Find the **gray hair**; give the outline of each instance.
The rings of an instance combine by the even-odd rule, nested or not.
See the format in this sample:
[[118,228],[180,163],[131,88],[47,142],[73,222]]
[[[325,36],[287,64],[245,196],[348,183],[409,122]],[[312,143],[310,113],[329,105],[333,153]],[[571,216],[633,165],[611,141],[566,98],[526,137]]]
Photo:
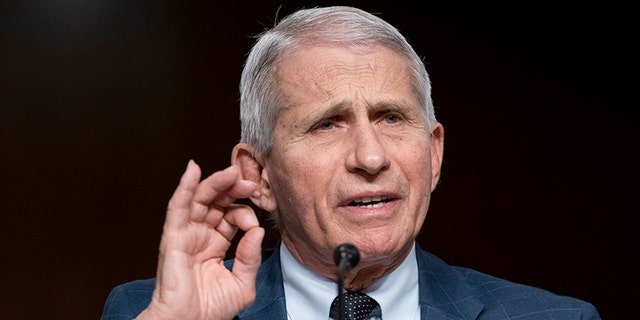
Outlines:
[[423,105],[428,129],[431,133],[432,124],[436,121],[431,94],[431,84],[424,63],[404,37],[397,29],[379,17],[356,8],[340,6],[319,8],[302,9],[286,17],[270,29],[258,34],[258,39],[248,55],[241,77],[240,86],[240,103],[241,141],[254,147],[257,154],[268,155],[273,145],[274,127],[280,111],[286,104],[286,98],[280,88],[277,77],[277,69],[285,54],[301,46],[330,42],[352,47],[377,45],[381,45],[394,51],[407,58],[412,74],[414,91],[419,102]]

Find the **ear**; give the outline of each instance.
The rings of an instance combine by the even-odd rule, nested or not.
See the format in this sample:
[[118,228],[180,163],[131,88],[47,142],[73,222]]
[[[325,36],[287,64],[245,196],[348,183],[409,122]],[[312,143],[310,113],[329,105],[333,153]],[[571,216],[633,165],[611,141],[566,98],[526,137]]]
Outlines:
[[437,122],[433,124],[434,126],[429,139],[430,139],[431,171],[432,169],[432,192],[436,187],[439,181],[442,165],[443,154],[444,144],[444,129],[441,123]]
[[277,210],[277,206],[274,195],[271,191],[268,175],[264,169],[264,159],[255,155],[256,153],[253,147],[244,143],[238,143],[233,149],[231,163],[240,168],[242,179],[249,180],[255,182],[258,186],[254,193],[249,197],[252,202],[259,207],[269,212]]

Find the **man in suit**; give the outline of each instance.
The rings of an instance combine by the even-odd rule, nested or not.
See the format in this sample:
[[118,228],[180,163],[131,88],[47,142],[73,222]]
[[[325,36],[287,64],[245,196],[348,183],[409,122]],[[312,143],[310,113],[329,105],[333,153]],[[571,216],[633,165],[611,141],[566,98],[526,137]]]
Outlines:
[[[169,203],[160,249],[157,278],[126,283],[113,289],[105,305],[102,319],[314,319],[341,318],[347,310],[329,311],[341,302],[336,298],[336,282],[345,287],[345,296],[355,296],[372,310],[359,309],[361,319],[600,319],[597,311],[590,303],[491,276],[469,269],[451,266],[419,247],[415,240],[426,218],[431,193],[438,183],[444,146],[444,128],[435,118],[428,73],[418,55],[396,29],[378,17],[352,7],[329,7],[298,10],[261,35],[248,56],[241,80],[241,141],[233,149],[231,166],[202,180],[198,165],[190,161]],[[234,204],[235,199],[248,198],[257,206],[269,212],[282,238],[273,250],[261,250],[264,231],[250,206]],[[334,249],[345,242],[359,249],[359,261],[341,277],[335,272]],[[238,229],[244,233],[237,246],[234,260],[223,260]]]

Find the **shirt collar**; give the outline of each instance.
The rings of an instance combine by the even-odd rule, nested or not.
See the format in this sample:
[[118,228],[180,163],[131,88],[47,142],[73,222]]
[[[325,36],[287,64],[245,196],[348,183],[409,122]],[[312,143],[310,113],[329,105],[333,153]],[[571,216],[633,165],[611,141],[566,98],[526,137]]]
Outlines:
[[[324,320],[328,319],[330,306],[337,294],[337,284],[333,281],[319,275],[296,260],[288,250],[282,241],[281,245],[281,261],[287,311],[289,319],[313,319]],[[418,278],[418,269],[414,245],[411,251],[402,263],[391,273],[383,277],[363,291],[378,301],[381,307],[384,319],[419,319]]]

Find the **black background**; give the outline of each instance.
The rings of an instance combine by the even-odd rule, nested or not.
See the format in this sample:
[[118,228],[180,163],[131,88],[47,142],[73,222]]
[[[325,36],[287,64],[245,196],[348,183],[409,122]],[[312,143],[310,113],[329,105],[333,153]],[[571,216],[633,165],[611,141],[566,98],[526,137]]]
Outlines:
[[[628,319],[637,303],[636,256],[637,175],[635,169],[638,75],[636,65],[640,14],[637,6],[623,2],[545,1],[425,1],[266,1],[246,2],[118,0],[32,1],[0,3],[0,238],[2,257],[0,273],[0,304],[3,319],[98,319],[109,289],[122,282],[155,276],[158,245],[166,204],[188,159],[196,159],[207,175],[228,165],[231,149],[239,137],[237,90],[242,64],[256,34],[296,8],[333,4],[352,4],[375,13],[398,27],[423,57],[431,75],[437,117],[445,126],[445,150],[443,174],[419,242],[448,262],[593,302],[605,319]],[[276,237],[274,231],[264,245],[272,245]]]

